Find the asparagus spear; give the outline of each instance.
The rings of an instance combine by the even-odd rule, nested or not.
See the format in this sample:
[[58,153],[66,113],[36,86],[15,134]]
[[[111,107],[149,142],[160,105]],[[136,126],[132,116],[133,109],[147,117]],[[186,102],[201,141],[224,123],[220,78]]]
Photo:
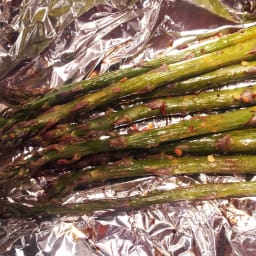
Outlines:
[[45,148],[42,152],[43,156],[36,159],[30,160],[24,164],[31,170],[36,170],[48,163],[53,161],[57,161],[57,164],[67,164],[70,160],[73,162],[78,160],[83,156],[111,151],[116,151],[120,150],[142,148],[146,149],[155,147],[164,142],[169,142],[192,137],[226,131],[256,126],[256,120],[255,116],[256,106],[244,109],[228,112],[221,114],[213,114],[206,116],[195,116],[189,120],[185,120],[167,126],[145,131],[127,135],[120,135],[103,139],[99,138],[83,142],[65,145],[51,145]]
[[159,88],[145,95],[143,95],[143,99],[179,95],[193,93],[208,89],[215,88],[228,84],[239,81],[254,78],[256,74],[256,61],[251,61],[249,62],[245,62],[227,67],[216,70],[205,74],[182,81],[179,81]]
[[30,207],[4,201],[1,204],[3,208],[2,213],[5,217],[19,217],[38,216],[39,213],[46,216],[55,215],[63,215],[72,214],[76,215],[91,214],[95,211],[102,211],[109,210],[110,215],[113,211],[125,211],[133,209],[137,209],[155,204],[168,203],[176,201],[189,200],[210,200],[233,197],[254,196],[256,195],[256,182],[252,181],[247,182],[241,182],[206,184],[194,184],[163,191],[155,190],[142,195],[123,198],[90,200],[85,203],[70,204],[62,205],[59,203],[35,203]]
[[164,66],[151,72],[123,81],[111,85],[97,92],[83,96],[65,104],[55,106],[36,118],[28,121],[24,121],[13,125],[8,131],[3,131],[0,133],[1,137],[1,142],[0,144],[2,148],[11,147],[21,143],[26,139],[29,134],[36,135],[41,129],[45,130],[51,126],[64,119],[70,118],[81,112],[87,112],[124,96],[131,94],[138,94],[150,91],[169,82],[186,78],[213,70],[239,62],[243,60],[247,60],[255,58],[256,50],[255,52],[256,39],[248,41],[240,44],[228,47],[222,50],[207,54],[202,56],[177,63]]
[[141,120],[141,119],[150,118],[160,115],[175,114],[187,114],[193,112],[211,111],[215,109],[224,109],[230,107],[246,106],[256,104],[256,86],[250,86],[248,87],[240,88],[209,92],[205,92],[198,95],[191,95],[168,98],[161,98],[128,108],[114,112],[109,112],[102,116],[88,121],[80,125],[62,124],[53,129],[52,129],[41,136],[33,139],[36,142],[41,143],[44,141],[57,141],[64,144],[68,134],[72,134],[73,141],[77,135],[76,140],[79,140],[79,136],[88,134],[89,131],[102,130],[118,126],[127,124]]
[[238,129],[243,129],[247,127],[255,127],[256,125],[255,116],[256,106],[248,108],[220,114],[213,114],[206,116],[195,116],[189,120],[183,120],[178,123],[159,128],[136,133],[132,134],[115,136],[103,139],[99,138],[83,142],[75,143],[64,145],[57,144],[49,145],[40,152],[41,156],[36,153],[25,160],[11,163],[10,166],[0,173],[2,183],[6,183],[10,179],[32,176],[36,175],[45,164],[54,162],[58,165],[66,165],[76,162],[81,159],[81,157],[93,154],[115,151],[121,151],[129,149],[146,149],[155,148],[159,145],[166,142],[174,142],[181,139],[190,138],[197,136],[210,134]]
[[215,40],[208,41],[200,45],[196,45],[180,51],[173,53],[169,56],[162,57],[145,63],[137,67],[128,68],[106,73],[78,83],[65,85],[58,88],[41,97],[34,100],[27,104],[15,114],[12,121],[9,121],[10,124],[23,118],[30,118],[32,113],[38,113],[41,109],[46,109],[52,106],[65,103],[90,90],[93,90],[118,81],[123,78],[129,78],[141,74],[158,67],[165,63],[169,64],[185,60],[187,58],[200,56],[204,54],[216,51],[232,45],[238,44],[244,41],[254,38],[256,31],[256,25],[248,28],[242,29],[234,33],[226,35]]
[[79,185],[91,185],[95,183],[100,183],[109,180],[120,178],[126,178],[155,175],[158,176],[168,176],[182,174],[190,175],[193,174],[207,173],[216,174],[242,174],[249,173],[251,174],[256,172],[256,157],[251,155],[245,156],[220,156],[212,157],[211,163],[206,156],[191,157],[155,159],[146,159],[140,160],[124,159],[113,164],[110,164],[106,166],[99,166],[89,170],[83,170],[67,173],[55,180],[47,190],[47,194],[48,198],[59,197],[71,192]]
[[198,112],[211,111],[217,109],[223,109],[231,107],[247,106],[256,104],[256,86],[248,86],[248,87],[209,92],[204,92],[198,95],[198,94],[166,98],[161,98],[146,102],[142,104],[114,112],[108,112],[103,116],[90,120],[89,120],[80,126],[76,126],[68,124],[63,124],[57,129],[52,129],[45,135],[47,139],[54,138],[63,134],[73,133],[72,136],[86,134],[87,131],[94,130],[101,130],[116,127],[116,126],[128,124],[142,119],[155,117],[160,115],[179,114],[185,114]]
[[256,153],[256,131],[253,127],[253,129],[235,130],[201,137],[188,140],[181,141],[174,143],[164,143],[158,148],[151,149],[149,152],[152,153],[157,153],[160,151],[167,153],[175,153],[181,155],[184,153],[200,154],[225,153]]

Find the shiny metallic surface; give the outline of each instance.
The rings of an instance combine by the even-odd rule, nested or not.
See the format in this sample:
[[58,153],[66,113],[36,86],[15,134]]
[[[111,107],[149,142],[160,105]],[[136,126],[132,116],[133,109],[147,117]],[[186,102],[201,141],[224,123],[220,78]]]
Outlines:
[[[80,217],[70,216],[45,220],[39,219],[16,219],[2,220],[0,230],[2,255],[22,255],[17,253],[22,250],[25,255],[31,255],[29,251],[34,251],[35,255],[253,255],[255,246],[255,237],[256,219],[255,212],[256,202],[254,198],[239,198],[241,199],[198,201],[187,201],[156,205],[138,211],[133,210],[126,212],[111,213],[111,211],[98,212],[91,216],[85,215]],[[86,199],[124,197],[144,193],[153,189],[168,189],[196,182],[227,182],[244,180],[244,177],[233,177],[227,176],[219,177],[202,175],[197,178],[184,177],[156,178],[151,177],[123,183],[96,188],[69,196],[64,203],[73,202],[81,202]]]
[[[236,25],[188,4],[180,1],[149,0],[143,1],[94,1],[64,0],[60,1],[46,0],[37,1],[33,0],[7,1],[0,3],[1,10],[0,14],[1,30],[4,36],[0,39],[0,84],[2,97],[7,97],[18,90],[41,90],[60,86],[65,83],[79,81],[91,75],[94,71],[103,72],[113,68],[134,65],[160,54],[169,53],[179,47],[200,38],[201,31],[207,32],[211,35],[220,32],[224,33],[246,25],[242,24]],[[39,216],[27,219],[0,219],[0,255],[6,256],[21,255],[27,256],[34,255],[68,256],[72,255],[137,256],[177,255],[186,256],[198,255],[213,256],[231,255],[248,256],[255,256],[256,240],[256,198],[234,198],[226,200],[185,201],[151,206],[140,210],[132,210],[125,212],[114,212],[110,211],[96,212],[91,215],[58,217],[45,219]],[[154,189],[165,190],[194,183],[243,181],[249,178],[244,176],[213,176],[201,174],[195,177],[186,176],[168,177],[149,177],[92,188],[69,195],[63,199],[63,204],[83,202],[87,200],[99,198],[119,198],[143,194]],[[31,179],[30,183],[10,190],[8,201],[29,205],[43,194],[49,180],[46,175],[36,179]],[[156,121],[154,125],[164,125]],[[7,33],[10,29],[16,33]],[[2,159],[1,163],[10,159]],[[196,21],[193,15],[198,15]]]

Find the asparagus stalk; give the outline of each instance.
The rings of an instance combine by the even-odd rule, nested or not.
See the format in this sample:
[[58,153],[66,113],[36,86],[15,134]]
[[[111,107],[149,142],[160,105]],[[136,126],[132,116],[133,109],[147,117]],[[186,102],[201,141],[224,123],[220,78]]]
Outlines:
[[109,210],[110,215],[113,211],[125,211],[144,207],[157,204],[175,202],[173,201],[192,200],[210,200],[233,197],[254,196],[256,195],[256,182],[252,181],[247,182],[241,182],[206,184],[194,184],[169,190],[161,191],[157,190],[149,192],[146,194],[123,198],[90,200],[85,203],[70,204],[62,205],[59,203],[35,203],[32,207],[24,206],[14,203],[2,202],[3,208],[2,214],[6,217],[22,217],[35,216],[41,214],[46,216],[74,214],[75,215],[91,214],[96,211],[104,211]]
[[253,127],[253,129],[235,130],[201,137],[188,140],[181,141],[174,143],[166,143],[157,148],[151,149],[149,153],[156,153],[160,151],[167,153],[176,153],[181,156],[184,153],[202,154],[223,153],[256,153],[256,131]]
[[225,49],[211,53],[195,58],[183,61],[178,63],[167,65],[148,73],[123,81],[111,85],[97,92],[83,96],[65,104],[55,106],[36,118],[28,121],[24,121],[13,125],[8,131],[2,131],[1,136],[1,147],[3,148],[15,146],[23,142],[29,134],[35,135],[37,133],[42,129],[46,130],[49,127],[65,119],[70,118],[81,112],[87,112],[110,102],[118,99],[123,96],[131,94],[138,94],[147,92],[167,83],[170,82],[186,78],[200,74],[239,62],[243,60],[247,60],[255,58],[256,50],[255,52],[256,38],[243,43],[225,48]]
[[182,81],[178,81],[174,83],[161,87],[143,96],[143,99],[152,98],[162,97],[167,96],[172,96],[192,93],[199,92],[203,90],[215,88],[243,80],[255,78],[256,74],[256,61],[251,61],[249,62],[245,62],[227,67],[216,70],[205,74]]
[[73,142],[76,136],[77,136],[76,140],[79,140],[79,136],[86,135],[91,131],[102,130],[112,128],[117,126],[124,125],[141,120],[142,119],[150,118],[161,115],[176,114],[187,114],[193,112],[211,111],[217,109],[224,109],[230,107],[246,106],[256,104],[256,86],[250,86],[248,87],[209,92],[204,92],[198,95],[190,95],[168,98],[161,98],[128,108],[114,112],[109,112],[102,116],[88,121],[80,125],[62,124],[44,134],[43,137],[34,138],[34,141],[39,143],[43,141],[57,141],[61,143],[65,143],[68,134],[72,134]]
[[130,78],[144,73],[155,68],[159,67],[163,64],[169,64],[185,60],[187,58],[200,56],[204,54],[213,52],[232,45],[235,45],[255,37],[256,29],[256,25],[248,28],[242,29],[236,32],[202,44],[193,46],[183,50],[173,53],[169,56],[162,57],[142,64],[140,66],[118,70],[100,75],[90,79],[73,84],[64,85],[41,97],[34,100],[27,104],[20,110],[13,117],[6,125],[8,126],[21,119],[28,118],[42,110],[48,109],[49,107],[65,103],[84,93],[118,81],[123,78]]
[[189,120],[183,120],[175,124],[172,124],[167,126],[145,131],[132,134],[115,136],[104,139],[96,139],[83,142],[65,145],[51,145],[45,148],[42,152],[43,156],[40,157],[27,162],[26,165],[30,170],[37,170],[44,165],[53,161],[57,161],[57,164],[67,164],[70,160],[73,162],[79,160],[81,157],[92,154],[129,149],[144,149],[156,147],[161,143],[175,141],[182,139],[203,135],[256,126],[255,116],[256,106],[244,109],[228,112],[221,114],[213,114],[206,116],[195,116]]
[[158,176],[168,176],[184,174],[188,175],[204,173],[209,174],[244,174],[249,173],[251,174],[256,172],[256,157],[251,155],[245,156],[217,156],[210,162],[206,156],[176,158],[152,159],[135,160],[131,159],[126,159],[119,161],[116,163],[105,166],[99,166],[93,169],[76,171],[65,174],[53,182],[47,191],[48,198],[59,197],[69,193],[76,189],[76,187],[82,184],[84,186],[104,182],[104,181],[122,178],[126,178],[155,175]]
[[204,92],[198,95],[198,94],[166,98],[161,98],[146,102],[142,104],[114,112],[109,112],[102,116],[88,121],[84,124],[81,124],[82,128],[64,124],[57,130],[50,130],[48,133],[48,138],[52,138],[56,135],[61,135],[61,133],[72,133],[73,137],[77,132],[79,135],[87,133],[85,131],[96,130],[101,130],[115,127],[120,125],[124,125],[144,119],[155,117],[161,115],[169,115],[180,114],[184,115],[190,113],[209,111],[220,109],[253,105],[256,103],[256,86],[248,86],[248,87],[209,92]]
[[[238,129],[242,129],[256,126],[255,117],[256,106],[244,109],[238,110],[221,114],[213,114],[206,116],[195,116],[189,120],[183,120],[178,123],[159,128],[131,134],[125,135],[114,136],[103,139],[95,139],[83,142],[81,137],[81,142],[68,144],[66,145],[54,144],[47,147],[41,152],[41,156],[36,153],[26,160],[24,160],[12,163],[6,170],[0,173],[1,180],[5,183],[10,179],[32,176],[36,175],[45,164],[54,162],[58,165],[67,165],[78,161],[82,157],[94,154],[108,152],[121,151],[129,149],[149,149],[159,152],[157,146],[163,144],[161,143],[178,141],[181,139],[192,138],[197,136],[210,134]],[[175,151],[176,145],[168,147],[164,145],[159,149],[169,152]],[[248,144],[250,148],[254,148],[254,143],[245,139],[239,143],[242,144]],[[248,139],[253,138],[253,132],[248,132]],[[234,147],[234,151],[239,149],[239,145]],[[185,148],[181,148],[180,150],[185,152]],[[207,148],[207,146],[202,146],[202,148]],[[220,143],[219,147],[224,146]],[[230,142],[224,140],[224,142]]]

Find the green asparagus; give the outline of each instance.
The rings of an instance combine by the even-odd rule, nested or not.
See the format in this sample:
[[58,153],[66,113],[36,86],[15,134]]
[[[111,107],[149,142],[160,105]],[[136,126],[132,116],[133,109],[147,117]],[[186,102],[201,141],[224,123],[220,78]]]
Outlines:
[[79,125],[62,124],[47,132],[43,135],[33,139],[35,142],[43,144],[44,141],[51,141],[64,143],[65,141],[69,142],[68,138],[71,133],[74,142],[76,136],[77,136],[76,140],[79,141],[79,137],[90,133],[90,131],[102,130],[116,127],[117,126],[129,124],[143,119],[150,118],[162,115],[178,115],[199,112],[207,112],[218,109],[224,109],[230,107],[247,106],[256,104],[256,86],[250,86],[248,87],[240,88],[209,92],[205,92],[200,94],[166,98],[161,98],[128,108],[114,112],[108,112],[103,116],[89,120]]
[[28,159],[24,165],[30,170],[37,170],[41,167],[50,162],[57,162],[57,164],[67,164],[70,160],[75,161],[79,160],[81,157],[92,154],[129,149],[146,149],[155,147],[164,142],[169,142],[192,137],[226,131],[256,126],[256,120],[255,116],[256,106],[234,111],[226,112],[222,114],[213,114],[206,116],[195,116],[191,119],[181,121],[175,124],[171,124],[167,126],[127,135],[121,135],[102,139],[100,138],[78,143],[63,145],[58,144],[56,145],[51,145],[47,147],[41,152],[42,156],[37,158]]
[[123,178],[141,177],[153,175],[160,176],[168,176],[184,174],[188,175],[204,173],[207,174],[244,174],[248,173],[252,174],[256,172],[256,157],[251,155],[247,155],[245,156],[211,156],[211,158],[207,158],[206,156],[191,157],[173,158],[173,157],[161,159],[152,159],[134,160],[131,158],[122,160],[106,166],[100,166],[87,170],[74,171],[67,173],[55,180],[47,190],[47,194],[48,198],[54,198],[62,196],[75,190],[78,185],[89,186],[97,183],[101,183],[108,180]]
[[184,153],[189,153],[201,155],[203,154],[222,153],[245,153],[250,154],[256,152],[256,131],[253,127],[252,129],[247,129],[230,131],[221,133],[217,133],[212,135],[180,141],[175,143],[163,143],[160,147],[149,150],[150,153],[158,153],[161,151],[167,153],[176,153],[181,156]]
[[182,81],[173,83],[159,88],[147,94],[142,96],[142,99],[170,96],[180,95],[193,93],[202,91],[202,90],[218,88],[218,87],[234,83],[240,81],[246,81],[246,79],[250,79],[255,78],[256,74],[256,61],[251,61],[249,62],[243,62],[239,64],[234,65],[222,68],[205,74]]
[[28,118],[39,113],[39,112],[52,106],[65,103],[84,93],[118,81],[123,78],[129,78],[141,74],[165,64],[169,64],[182,61],[192,57],[196,57],[219,50],[232,45],[235,45],[255,37],[256,29],[256,25],[248,28],[242,29],[234,33],[226,35],[217,39],[206,42],[200,45],[197,44],[189,48],[173,53],[169,56],[162,57],[148,62],[143,63],[139,66],[130,68],[123,69],[103,74],[90,79],[73,84],[64,85],[51,92],[50,92],[43,96],[32,101],[24,106],[21,110],[17,111],[13,118],[6,124],[8,126],[19,120]]
[[256,50],[256,38],[243,43],[225,48],[225,49],[204,55],[199,57],[187,60],[177,63],[163,66],[159,69],[153,71],[127,80],[116,83],[104,88],[100,91],[83,96],[63,105],[58,105],[53,107],[41,115],[38,116],[34,119],[17,123],[13,125],[10,129],[6,131],[2,129],[0,142],[1,148],[6,148],[15,146],[23,143],[27,136],[36,135],[41,129],[46,130],[50,127],[63,120],[73,117],[81,112],[88,112],[98,107],[130,94],[138,94],[147,92],[167,83],[203,73],[236,63],[241,61],[255,58]]
[[189,200],[210,200],[233,197],[254,196],[256,195],[256,182],[252,181],[241,182],[206,184],[193,184],[168,190],[160,191],[162,190],[155,190],[142,195],[123,198],[90,200],[84,203],[70,204],[62,205],[55,202],[53,203],[35,203],[30,207],[21,205],[17,203],[10,203],[5,201],[1,203],[2,207],[2,214],[6,217],[26,217],[40,215],[46,216],[76,214],[76,215],[91,214],[96,211],[100,211],[109,210],[110,215],[113,210],[118,211],[126,211],[134,209],[137,209],[148,206],[163,203],[168,203],[176,201]]

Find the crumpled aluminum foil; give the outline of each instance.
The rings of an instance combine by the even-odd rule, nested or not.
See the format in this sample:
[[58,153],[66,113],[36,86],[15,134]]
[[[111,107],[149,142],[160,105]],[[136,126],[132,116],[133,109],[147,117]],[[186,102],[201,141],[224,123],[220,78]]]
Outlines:
[[[7,0],[0,3],[0,28],[4,35],[0,43],[0,63],[6,63],[0,67],[0,84],[2,97],[14,95],[20,90],[40,90],[70,82],[79,81],[90,75],[93,71],[102,72],[115,68],[135,64],[143,60],[150,59],[162,51],[167,52],[187,42],[193,41],[200,37],[202,30],[210,35],[220,31],[224,33],[244,25],[235,25],[181,1],[148,0],[144,1],[67,1],[34,0],[14,1]],[[113,213],[97,212],[92,215],[58,217],[49,219],[36,218],[22,219],[0,219],[0,255],[6,256],[21,255],[27,256],[34,255],[38,256],[45,255],[57,256],[84,255],[134,256],[179,255],[185,256],[200,255],[213,256],[228,255],[255,256],[256,240],[256,198],[235,198],[230,200],[188,201],[171,203],[152,206],[141,210]],[[124,197],[144,193],[153,189],[169,189],[182,185],[198,182],[226,182],[247,180],[246,176],[212,176],[202,174],[196,177],[183,176],[173,177],[149,177],[121,183],[104,186],[72,194],[63,199],[63,203],[80,202],[86,199]],[[35,200],[43,191],[47,180],[44,176],[37,180],[31,180],[31,186],[13,189],[9,199],[16,201]],[[30,49],[30,44],[34,43],[38,40],[40,47]]]

